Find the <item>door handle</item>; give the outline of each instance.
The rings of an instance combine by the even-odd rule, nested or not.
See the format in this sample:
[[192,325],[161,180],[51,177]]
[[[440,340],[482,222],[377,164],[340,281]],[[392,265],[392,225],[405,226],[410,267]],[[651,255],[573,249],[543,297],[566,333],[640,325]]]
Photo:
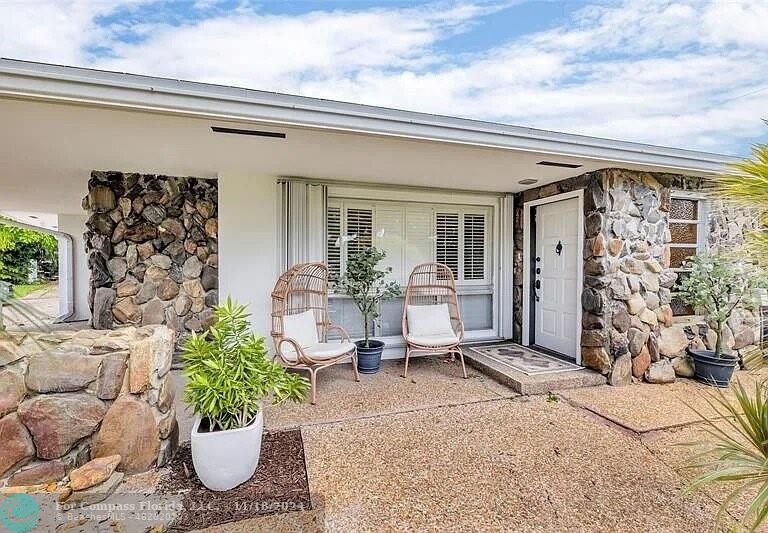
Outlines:
[[558,242],[555,248],[555,251],[557,255],[561,255],[563,249],[563,245],[561,241],[558,241]]

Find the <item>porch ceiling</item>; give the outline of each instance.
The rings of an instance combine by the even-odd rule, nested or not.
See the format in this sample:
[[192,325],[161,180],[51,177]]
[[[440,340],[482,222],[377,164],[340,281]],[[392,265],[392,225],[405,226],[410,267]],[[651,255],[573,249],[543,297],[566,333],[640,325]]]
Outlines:
[[[0,98],[0,209],[71,214],[81,213],[80,200],[85,193],[88,175],[91,169],[116,170],[211,177],[227,173],[252,175],[254,179],[281,176],[298,176],[327,179],[501,192],[515,192],[609,166],[659,171],[668,169],[544,153],[305,128],[225,122],[215,120],[111,108],[49,103],[32,100]],[[212,133],[213,125],[245,129],[258,129],[286,133],[285,139]],[[537,165],[542,160],[579,164],[580,168],[561,168]],[[537,180],[535,185],[521,186],[518,181],[528,178]]]

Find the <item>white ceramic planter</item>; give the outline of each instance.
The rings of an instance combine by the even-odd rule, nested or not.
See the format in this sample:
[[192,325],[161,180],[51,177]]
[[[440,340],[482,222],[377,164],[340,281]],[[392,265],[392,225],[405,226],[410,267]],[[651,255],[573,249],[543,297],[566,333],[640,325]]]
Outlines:
[[201,421],[199,417],[195,418],[191,434],[191,448],[194,468],[200,480],[207,488],[217,491],[224,491],[233,488],[249,479],[254,473],[259,461],[263,430],[263,411],[259,411],[255,421],[248,427],[222,431],[200,433],[198,429]]

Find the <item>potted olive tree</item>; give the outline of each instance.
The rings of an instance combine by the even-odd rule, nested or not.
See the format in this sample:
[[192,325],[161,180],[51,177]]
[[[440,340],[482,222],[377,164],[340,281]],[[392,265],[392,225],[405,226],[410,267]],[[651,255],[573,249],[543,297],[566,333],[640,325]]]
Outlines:
[[252,333],[245,306],[236,304],[229,298],[215,309],[216,322],[206,333],[190,335],[184,346],[185,401],[193,410],[195,417],[191,435],[191,445],[194,468],[201,482],[211,490],[221,491],[230,489],[248,480],[254,473],[259,460],[263,428],[263,401],[270,396],[275,404],[288,400],[303,401],[308,389],[306,379],[299,375],[286,372],[284,367],[270,360],[264,338]]
[[401,288],[395,281],[387,280],[387,276],[393,270],[389,267],[382,270],[377,268],[378,264],[386,256],[385,252],[374,247],[369,247],[349,257],[347,263],[346,272],[333,282],[335,290],[350,297],[362,315],[364,339],[356,341],[358,360],[358,370],[362,373],[373,374],[379,370],[381,357],[385,343],[374,339],[370,339],[371,327],[375,319],[379,317],[379,307],[381,302],[401,295]]
[[686,267],[691,269],[682,283],[680,290],[680,298],[695,309],[704,312],[717,335],[715,350],[687,350],[695,362],[695,378],[699,381],[720,387],[727,387],[739,359],[735,354],[725,353],[724,336],[727,321],[737,307],[752,307],[757,274],[750,265],[733,257],[722,255],[697,255],[686,263]]

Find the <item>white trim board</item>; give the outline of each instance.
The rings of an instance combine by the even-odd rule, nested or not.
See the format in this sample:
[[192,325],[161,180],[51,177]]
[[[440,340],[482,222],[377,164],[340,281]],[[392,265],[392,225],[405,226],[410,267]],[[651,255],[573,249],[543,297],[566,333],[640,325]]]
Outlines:
[[[573,191],[523,203],[523,295],[522,306],[523,316],[522,343],[525,347],[530,345],[529,333],[530,323],[529,317],[530,309],[530,282],[531,278],[530,267],[530,254],[531,234],[530,216],[531,208],[537,206],[574,198],[578,199],[578,240],[581,245],[579,249],[583,250],[584,244],[584,189]],[[577,335],[575,341],[576,364],[581,365],[581,353],[582,315],[581,296],[583,289],[583,256],[577,263],[576,306]]]

